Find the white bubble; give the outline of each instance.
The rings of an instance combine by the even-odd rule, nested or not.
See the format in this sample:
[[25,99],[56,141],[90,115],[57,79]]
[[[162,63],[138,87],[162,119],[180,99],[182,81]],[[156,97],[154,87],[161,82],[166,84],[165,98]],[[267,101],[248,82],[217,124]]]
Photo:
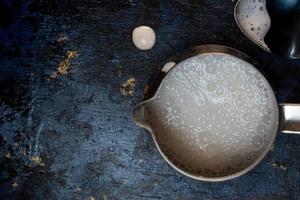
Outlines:
[[136,47],[142,50],[147,50],[151,49],[154,45],[156,40],[155,32],[154,31],[151,27],[145,26],[139,26],[133,30],[132,37],[133,42]]

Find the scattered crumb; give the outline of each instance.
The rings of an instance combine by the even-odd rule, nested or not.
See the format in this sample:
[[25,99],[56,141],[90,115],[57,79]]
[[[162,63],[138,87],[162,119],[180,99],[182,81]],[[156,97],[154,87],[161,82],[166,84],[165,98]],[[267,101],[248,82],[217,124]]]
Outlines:
[[78,187],[75,188],[75,192],[79,192],[83,190],[78,186]]
[[68,50],[66,56],[68,57],[58,65],[58,67],[57,71],[53,72],[51,76],[49,77],[53,79],[54,79],[58,77],[59,75],[63,75],[68,73],[70,65],[73,59],[78,55],[76,51]]
[[17,147],[20,145],[18,143],[14,143],[14,146]]
[[175,62],[169,62],[165,63],[165,64],[162,69],[162,72],[168,73],[176,64]]
[[59,42],[60,43],[65,41],[69,39],[68,38],[65,34],[59,34],[57,38],[57,42]]
[[275,161],[272,163],[273,168],[278,168],[279,169],[286,170],[287,169],[284,163],[283,162]]
[[92,196],[89,196],[88,200],[94,200],[96,199]]
[[42,159],[40,156],[32,156],[31,159],[32,162],[37,165],[44,166],[44,162],[43,164]]
[[147,85],[144,87],[143,94],[144,96],[148,94],[149,90],[149,85]]
[[135,90],[136,82],[134,78],[131,78],[129,79],[125,82],[122,84],[120,89],[122,94],[126,96],[134,96],[135,94]]
[[17,179],[17,177],[12,185],[13,189],[14,189],[18,186]]
[[107,196],[104,194],[102,195],[103,199],[103,200],[107,200]]
[[6,158],[11,159],[11,154],[8,152],[5,156]]

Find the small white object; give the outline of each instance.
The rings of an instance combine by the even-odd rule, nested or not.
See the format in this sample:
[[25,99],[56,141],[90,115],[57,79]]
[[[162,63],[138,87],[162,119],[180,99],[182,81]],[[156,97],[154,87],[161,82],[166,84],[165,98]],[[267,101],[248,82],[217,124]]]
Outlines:
[[133,42],[136,47],[142,50],[147,50],[151,49],[154,45],[156,40],[155,32],[154,31],[151,27],[145,26],[139,26],[133,30],[132,37]]
[[168,73],[176,64],[175,62],[167,62],[164,66],[162,70],[162,72]]

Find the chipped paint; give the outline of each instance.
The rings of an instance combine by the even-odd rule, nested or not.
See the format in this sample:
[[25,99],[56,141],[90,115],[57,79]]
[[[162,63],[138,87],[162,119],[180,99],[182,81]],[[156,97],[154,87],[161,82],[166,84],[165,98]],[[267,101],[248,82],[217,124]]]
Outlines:
[[61,75],[63,75],[68,74],[70,66],[71,63],[74,58],[78,55],[77,51],[69,50],[68,50],[66,54],[66,59],[61,62],[58,66],[57,71],[53,72],[50,77],[50,78],[54,79],[60,76]]
[[123,83],[122,84],[120,89],[122,94],[125,96],[134,96],[135,94],[135,92],[136,82],[134,78],[131,78],[129,79]]

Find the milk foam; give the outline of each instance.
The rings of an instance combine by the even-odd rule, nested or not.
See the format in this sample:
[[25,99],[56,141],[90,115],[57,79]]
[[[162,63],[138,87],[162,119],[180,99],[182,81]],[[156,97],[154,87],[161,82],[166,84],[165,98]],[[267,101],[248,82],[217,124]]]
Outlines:
[[245,34],[254,42],[267,50],[269,50],[264,40],[265,37],[270,28],[271,24],[271,20],[266,8],[266,0],[242,0],[237,4],[235,12],[236,18],[236,19],[240,27]]

